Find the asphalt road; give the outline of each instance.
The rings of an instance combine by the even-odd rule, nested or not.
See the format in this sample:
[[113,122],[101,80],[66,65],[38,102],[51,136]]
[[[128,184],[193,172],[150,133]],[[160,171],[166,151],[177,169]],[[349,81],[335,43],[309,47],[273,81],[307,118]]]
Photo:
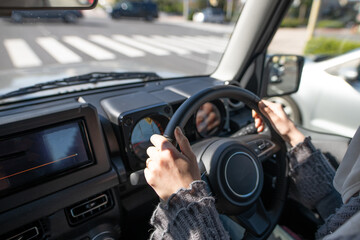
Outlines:
[[67,24],[59,20],[28,20],[20,24],[11,22],[7,19],[0,19],[0,88],[16,85],[28,85],[28,76],[36,76],[40,78],[46,78],[44,73],[51,75],[69,75],[86,73],[92,71],[155,71],[165,76],[189,75],[211,73],[217,65],[226,46],[226,42],[229,37],[229,26],[206,25],[177,21],[167,21],[163,19],[152,22],[130,19],[113,20],[107,17],[85,17],[75,24]]

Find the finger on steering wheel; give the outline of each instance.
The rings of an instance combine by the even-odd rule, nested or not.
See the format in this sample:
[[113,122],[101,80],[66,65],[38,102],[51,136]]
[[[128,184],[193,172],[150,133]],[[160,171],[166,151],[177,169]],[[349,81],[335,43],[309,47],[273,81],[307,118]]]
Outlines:
[[254,119],[255,124],[255,128],[256,128],[258,132],[262,132],[264,129],[265,128],[264,123],[260,115],[254,110],[252,110],[252,116]]
[[157,150],[162,151],[168,149],[170,150],[171,149],[174,147],[165,137],[157,134],[155,134],[151,136],[150,140],[151,142]]
[[175,132],[174,130],[176,140],[179,145],[181,151],[183,155],[190,159],[194,159],[195,157],[194,153],[192,151],[190,144],[188,140],[184,135],[181,130],[180,127],[176,127]]
[[149,158],[153,159],[157,159],[159,154],[158,149],[157,151],[156,147],[148,147],[147,151],[146,149],[147,154],[149,157]]

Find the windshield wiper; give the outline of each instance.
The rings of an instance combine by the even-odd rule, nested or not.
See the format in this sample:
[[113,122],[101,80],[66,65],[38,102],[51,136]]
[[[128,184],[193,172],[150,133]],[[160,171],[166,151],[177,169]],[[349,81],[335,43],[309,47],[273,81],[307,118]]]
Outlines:
[[28,94],[37,92],[47,90],[75,85],[90,83],[96,83],[100,82],[121,80],[138,79],[142,79],[143,81],[147,81],[161,79],[160,76],[153,72],[119,72],[121,73],[115,72],[95,72],[86,74],[70,77],[52,81],[36,84],[35,85],[19,89],[5,94],[0,96],[0,99],[4,99]]

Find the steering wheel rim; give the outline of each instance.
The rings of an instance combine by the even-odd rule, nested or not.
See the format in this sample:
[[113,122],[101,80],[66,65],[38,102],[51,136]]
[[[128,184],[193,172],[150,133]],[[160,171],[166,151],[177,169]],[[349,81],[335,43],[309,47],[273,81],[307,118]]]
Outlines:
[[[180,126],[183,130],[185,125],[190,118],[203,103],[222,98],[229,98],[241,101],[251,108],[258,112],[268,127],[271,136],[271,140],[281,147],[276,151],[280,156],[280,161],[276,164],[278,168],[276,188],[272,202],[269,208],[265,209],[264,205],[259,195],[263,192],[262,185],[259,188],[260,193],[254,195],[249,203],[240,215],[230,217],[247,230],[243,239],[266,239],[271,233],[275,227],[282,211],[285,202],[287,191],[287,174],[286,147],[284,142],[280,136],[271,125],[269,120],[259,110],[258,105],[260,98],[249,91],[238,87],[227,85],[220,85],[205,89],[195,94],[186,100],[176,111],[170,120],[164,132],[164,136],[173,143],[175,143],[174,133],[175,127]],[[214,140],[221,148],[226,148],[228,144],[233,148],[235,144],[226,142],[224,146],[220,141]],[[211,190],[214,190],[213,182],[205,177],[205,181],[212,185]],[[266,223],[260,230],[256,224],[264,224],[263,220],[265,217]],[[254,156],[252,151],[245,151],[247,155],[250,154],[250,160]],[[211,139],[206,145],[207,150],[212,143]],[[199,163],[200,168],[205,167],[201,159]],[[258,168],[262,171],[261,164]],[[248,147],[246,145],[240,147]],[[219,193],[215,193],[217,196]],[[217,209],[219,207],[217,203]]]

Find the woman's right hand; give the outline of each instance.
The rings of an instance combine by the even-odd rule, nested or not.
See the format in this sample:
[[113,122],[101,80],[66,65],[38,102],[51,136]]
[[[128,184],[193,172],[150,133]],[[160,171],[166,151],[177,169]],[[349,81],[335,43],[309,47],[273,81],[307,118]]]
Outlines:
[[149,157],[146,162],[146,167],[144,171],[145,177],[147,182],[155,191],[162,200],[166,201],[172,194],[177,192],[181,188],[188,188],[193,181],[201,179],[196,157],[192,150],[188,140],[179,127],[177,127],[174,132],[175,138],[180,148],[181,152],[178,151],[172,143],[171,143],[163,136],[155,134],[150,138],[150,140],[154,146],[152,146],[147,149],[147,153]]
[[[280,135],[283,139],[291,144],[291,146],[295,146],[299,143],[304,141],[305,137],[296,127],[294,123],[288,118],[281,105],[270,101],[265,100],[261,100],[258,105],[259,108],[263,115],[269,119],[273,127]],[[264,129],[264,123],[261,117],[258,113],[253,110],[252,115],[255,121],[255,126],[258,132],[262,132]]]

